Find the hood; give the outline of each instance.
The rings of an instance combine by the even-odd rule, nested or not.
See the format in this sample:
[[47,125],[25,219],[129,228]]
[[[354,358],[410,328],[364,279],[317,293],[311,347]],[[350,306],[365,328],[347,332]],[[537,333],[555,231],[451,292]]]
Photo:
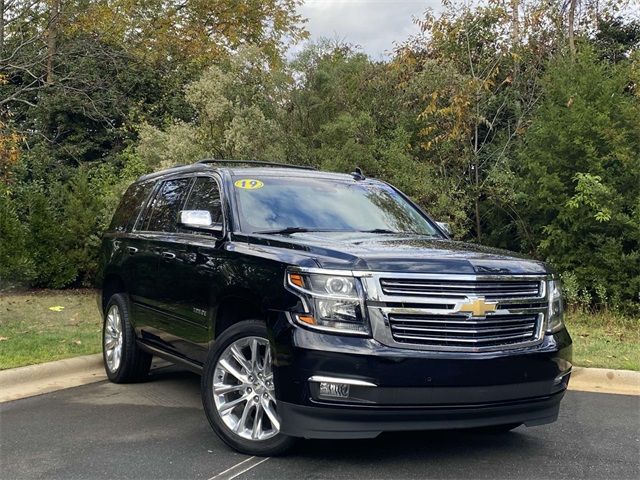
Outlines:
[[251,238],[250,243],[278,249],[292,249],[306,257],[311,256],[320,267],[331,269],[342,269],[403,272],[412,273],[491,274],[544,274],[550,272],[543,263],[515,253],[474,244],[414,235],[381,234],[330,232],[311,232],[286,235],[263,235]]

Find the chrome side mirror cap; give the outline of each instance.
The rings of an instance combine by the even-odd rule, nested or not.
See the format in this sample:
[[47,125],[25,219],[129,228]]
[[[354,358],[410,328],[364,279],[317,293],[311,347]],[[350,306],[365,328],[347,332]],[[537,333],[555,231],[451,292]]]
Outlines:
[[439,227],[448,235],[450,236],[452,235],[452,231],[450,227],[449,223],[443,222],[436,222]]
[[210,211],[206,210],[182,210],[179,214],[179,224],[181,227],[186,229],[210,232],[218,235],[222,233],[222,224],[214,224],[212,218]]
[[179,221],[182,226],[188,228],[206,228],[212,226],[212,220],[211,213],[206,210],[181,210],[180,213],[180,217]]

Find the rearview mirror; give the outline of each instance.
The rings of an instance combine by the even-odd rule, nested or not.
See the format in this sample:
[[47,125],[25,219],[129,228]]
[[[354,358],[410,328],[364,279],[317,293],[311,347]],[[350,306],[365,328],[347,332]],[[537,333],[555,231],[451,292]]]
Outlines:
[[443,222],[436,222],[439,227],[448,235],[452,235],[452,231],[450,227],[449,223]]
[[182,228],[217,233],[222,232],[222,226],[219,224],[213,224],[211,213],[207,210],[181,210],[179,216],[179,223]]

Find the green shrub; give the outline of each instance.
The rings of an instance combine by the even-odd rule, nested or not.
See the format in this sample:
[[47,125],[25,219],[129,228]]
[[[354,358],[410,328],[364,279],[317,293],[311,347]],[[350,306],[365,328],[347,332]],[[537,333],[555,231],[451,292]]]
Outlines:
[[584,48],[575,61],[560,56],[551,62],[543,83],[545,96],[526,134],[523,147],[519,153],[519,213],[527,220],[521,237],[533,239],[531,247],[540,258],[545,258],[564,274],[570,302],[603,307],[625,306],[637,310],[640,286],[640,103],[628,86],[635,74],[630,63],[609,64],[599,61],[594,51]]
[[0,197],[0,289],[17,285],[52,288],[92,285],[98,265],[98,255],[101,236],[107,226],[124,190],[133,180],[146,171],[146,166],[129,150],[125,150],[118,158],[118,162],[89,165],[74,169],[64,169],[57,171],[42,166],[47,162],[35,153],[23,161],[22,168],[17,169],[15,183],[12,190],[5,188]]
[[0,192],[0,290],[18,285],[28,284],[36,277],[36,269],[27,246],[28,229],[16,210],[15,203],[9,192]]

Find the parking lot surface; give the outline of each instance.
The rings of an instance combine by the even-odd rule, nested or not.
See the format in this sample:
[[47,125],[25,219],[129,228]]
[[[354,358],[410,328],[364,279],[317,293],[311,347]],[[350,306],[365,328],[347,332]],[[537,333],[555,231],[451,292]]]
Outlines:
[[0,405],[0,478],[119,479],[232,479],[325,479],[359,478],[368,479],[428,478],[555,478],[600,478],[613,479],[640,478],[640,397],[577,392],[568,392],[562,406],[559,421],[551,425],[532,428],[521,427],[506,435],[495,435],[466,431],[400,433],[384,434],[374,440],[303,441],[285,457],[261,459],[235,453],[223,444],[210,429],[200,403],[199,376],[169,368],[156,371],[149,382],[133,385],[117,385],[103,382],[65,390]]

